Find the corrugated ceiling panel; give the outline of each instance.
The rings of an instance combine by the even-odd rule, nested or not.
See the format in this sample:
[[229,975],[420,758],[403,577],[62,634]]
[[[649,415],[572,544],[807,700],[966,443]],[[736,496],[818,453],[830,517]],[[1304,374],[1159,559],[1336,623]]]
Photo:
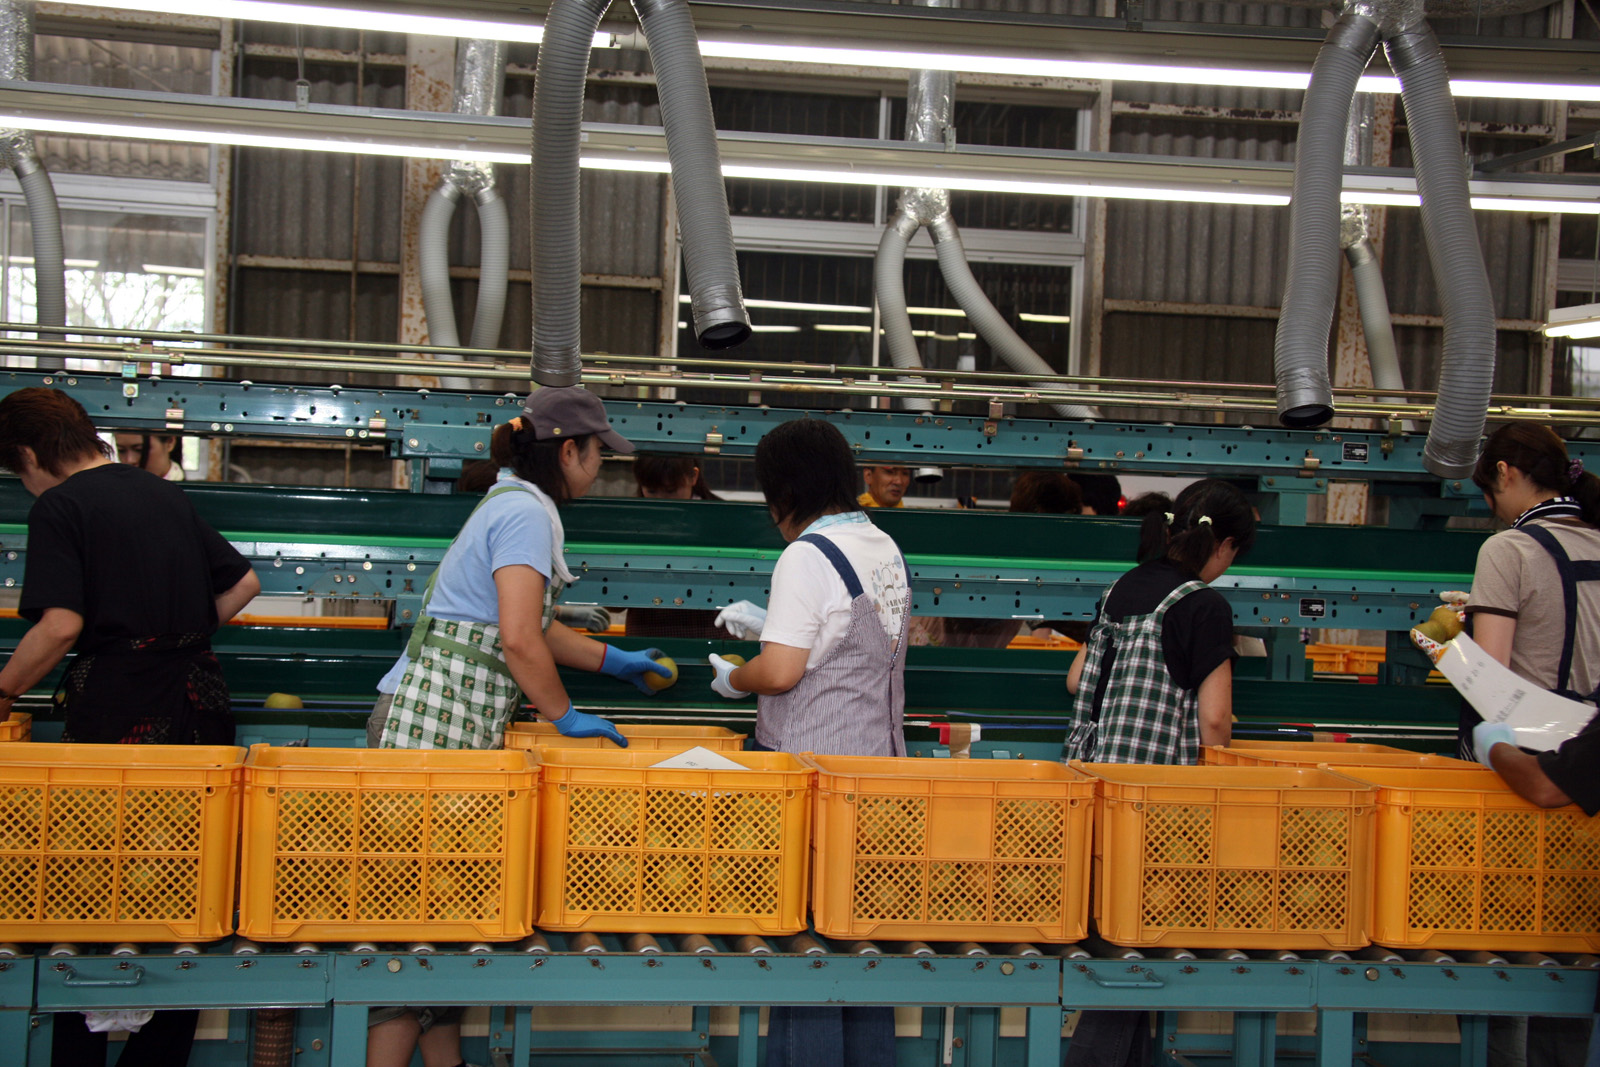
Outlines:
[[[1195,205],[1158,201],[1108,200],[1106,294],[1109,298],[1276,307],[1281,297],[1282,275],[1287,253],[1288,216],[1287,209]],[[1293,161],[1294,127],[1248,123],[1218,123],[1122,116],[1114,123],[1111,151],[1210,158]]]
[[[35,79],[39,81],[117,89],[198,94],[212,93],[212,51],[208,49],[39,35],[35,45]],[[209,182],[211,150],[208,146],[138,142],[107,138],[39,135],[35,141],[50,171],[197,182]]]

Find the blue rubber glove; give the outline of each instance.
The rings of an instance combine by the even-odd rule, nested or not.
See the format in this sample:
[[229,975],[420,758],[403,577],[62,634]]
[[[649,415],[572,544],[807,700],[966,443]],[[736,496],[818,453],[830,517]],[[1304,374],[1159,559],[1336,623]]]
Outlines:
[[1514,729],[1505,723],[1480,722],[1472,731],[1475,754],[1479,762],[1493,769],[1489,755],[1496,744],[1504,743],[1517,747]]
[[627,748],[629,743],[611,722],[601,717],[579,711],[569,704],[567,712],[553,723],[562,736],[580,738],[605,737],[621,748]]
[[664,654],[661,650],[652,648],[637,652],[624,650],[606,644],[600,672],[632,683],[643,693],[653,696],[656,692],[645,683],[645,674],[654,673],[664,678],[671,678],[671,671],[654,661]]

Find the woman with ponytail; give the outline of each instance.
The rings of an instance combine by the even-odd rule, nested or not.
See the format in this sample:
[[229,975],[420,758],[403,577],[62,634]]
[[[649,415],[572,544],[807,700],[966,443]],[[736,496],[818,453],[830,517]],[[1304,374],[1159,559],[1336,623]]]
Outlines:
[[1191,485],[1178,495],[1171,511],[1148,514],[1141,528],[1140,565],[1116,581],[1103,597],[1087,641],[1068,674],[1067,689],[1076,695],[1074,722],[1066,740],[1065,758],[1099,762],[1199,764],[1201,745],[1227,744],[1231,734],[1232,612],[1223,596],[1208,587],[1253,543],[1256,526],[1253,510],[1240,491],[1225,481],[1209,479]]
[[[1545,424],[1525,421],[1502,425],[1487,440],[1472,476],[1495,516],[1512,527],[1491,536],[1480,549],[1467,608],[1473,638],[1488,654],[1531,683],[1569,698],[1596,703],[1600,692],[1600,479],[1570,457],[1561,438]],[[1591,813],[1600,808],[1600,718],[1554,751],[1530,755],[1519,750],[1507,725],[1485,723],[1464,700],[1461,706],[1461,755],[1496,769],[1516,791],[1546,807],[1575,802]],[[1490,1017],[1490,1062],[1583,1063],[1591,1020],[1541,1017]]]
[[[1564,442],[1547,425],[1517,421],[1501,427],[1488,440],[1472,475],[1494,514],[1512,527],[1491,536],[1480,549],[1467,608],[1474,639],[1488,654],[1531,683],[1574,699],[1595,702],[1600,693],[1600,508],[1600,478],[1569,457]],[[1475,756],[1470,732],[1481,721],[1468,705],[1462,704],[1462,751],[1465,759]]]
[[[367,722],[368,747],[427,749],[498,749],[513,712],[526,699],[565,737],[602,737],[623,748],[628,742],[608,720],[574,708],[556,666],[601,672],[631,683],[650,696],[646,674],[671,675],[654,658],[658,651],[626,651],[579,634],[553,618],[563,587],[575,579],[564,560],[564,530],[557,506],[583,496],[596,481],[602,462],[602,446],[627,454],[634,447],[610,426],[602,401],[580,387],[543,388],[531,393],[518,416],[494,429],[490,456],[500,467],[497,480],[465,522],[429,581],[408,648],[378,685],[380,695]],[[368,1012],[368,1067],[405,1067],[419,1048],[426,1064],[461,1064],[459,1006],[377,1006]]]
[[[1066,689],[1076,695],[1074,720],[1064,745],[1064,758],[1095,762],[1198,765],[1201,745],[1225,745],[1231,738],[1232,705],[1233,613],[1223,596],[1208,586],[1254,543],[1255,513],[1240,491],[1227,482],[1209,479],[1189,485],[1166,510],[1145,514],[1137,565],[1104,593],[1086,642],[1069,671]],[[1150,1032],[1146,1011],[1083,1011],[1068,1050],[1063,1067],[1132,1067],[1153,1062]]]

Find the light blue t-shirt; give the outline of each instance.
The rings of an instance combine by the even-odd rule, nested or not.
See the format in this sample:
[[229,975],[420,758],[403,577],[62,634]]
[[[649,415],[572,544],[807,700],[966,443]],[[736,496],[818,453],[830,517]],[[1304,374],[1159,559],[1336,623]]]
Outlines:
[[[498,602],[494,571],[509,565],[529,565],[550,581],[552,568],[553,532],[549,515],[531,492],[505,492],[482,504],[467,520],[440,566],[428,609],[429,616],[452,621],[498,623]],[[410,661],[404,653],[378,684],[378,692],[393,694],[397,690]],[[502,467],[499,478],[490,491],[520,484],[510,470]]]

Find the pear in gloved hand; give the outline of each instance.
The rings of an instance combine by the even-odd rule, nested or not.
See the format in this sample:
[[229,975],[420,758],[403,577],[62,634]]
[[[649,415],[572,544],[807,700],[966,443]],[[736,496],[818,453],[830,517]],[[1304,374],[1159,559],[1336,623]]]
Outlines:
[[1449,605],[1441,605],[1432,612],[1428,620],[1414,629],[1429,639],[1442,644],[1449,641],[1463,632],[1464,627],[1458,612]]
[[599,669],[601,673],[630,682],[647,695],[651,695],[675,681],[676,668],[660,649],[653,648],[642,651],[628,651],[605,644],[602,663]]

